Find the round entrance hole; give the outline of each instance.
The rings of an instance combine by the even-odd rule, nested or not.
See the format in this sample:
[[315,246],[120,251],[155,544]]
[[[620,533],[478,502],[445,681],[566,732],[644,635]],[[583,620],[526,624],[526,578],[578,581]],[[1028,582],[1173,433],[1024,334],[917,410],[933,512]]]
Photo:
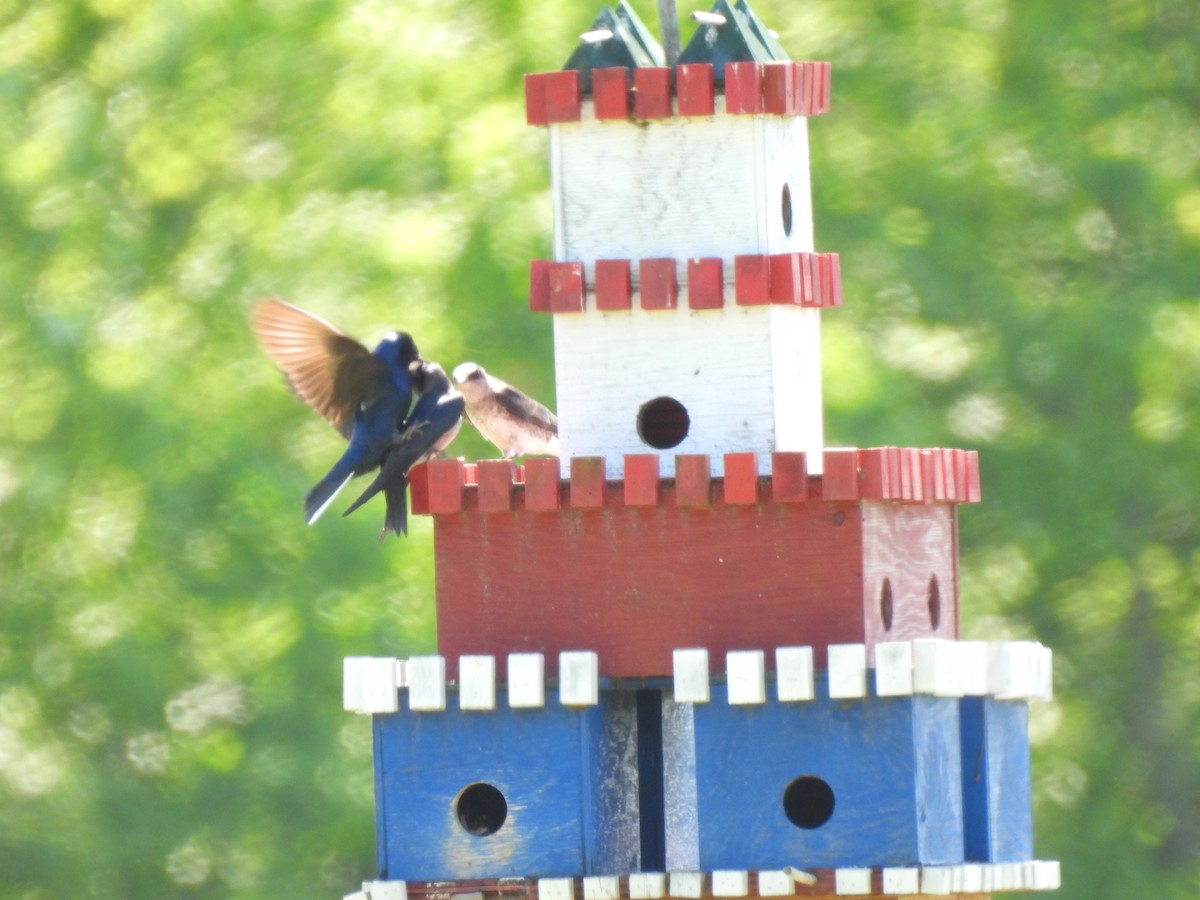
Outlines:
[[796,826],[807,829],[815,829],[826,823],[833,814],[835,803],[834,793],[828,783],[814,775],[803,775],[793,780],[786,788],[783,795],[783,806],[786,817]]
[[686,409],[680,402],[670,397],[658,397],[642,405],[637,414],[637,432],[643,442],[656,449],[668,449],[679,445],[687,437],[690,426],[690,419]]
[[500,829],[507,817],[507,801],[501,792],[491,784],[480,782],[469,785],[461,791],[455,802],[455,811],[459,822],[465,830],[475,835],[486,836],[493,834]]

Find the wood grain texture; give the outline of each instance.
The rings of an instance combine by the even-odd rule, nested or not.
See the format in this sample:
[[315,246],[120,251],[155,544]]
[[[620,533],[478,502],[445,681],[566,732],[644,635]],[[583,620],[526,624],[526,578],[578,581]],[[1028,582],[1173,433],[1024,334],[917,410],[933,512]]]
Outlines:
[[[781,860],[803,861],[801,867],[933,865],[963,862],[963,846],[958,709],[955,699],[915,697],[841,702],[822,700],[796,705],[767,704],[755,707],[733,706],[719,698],[724,686],[713,686],[714,702],[693,708],[701,870],[778,868]],[[833,792],[832,816],[815,827],[797,827],[786,815],[781,798],[793,780],[806,775],[823,780]]]
[[823,442],[821,393],[819,311],[783,306],[694,311],[683,306],[670,310],[554,316],[556,387],[560,446],[564,458],[574,456],[605,456],[611,477],[622,476],[624,454],[651,451],[638,434],[638,413],[643,404],[660,396],[672,397],[685,407],[691,420],[687,436],[679,445],[659,451],[664,475],[673,475],[675,454],[707,453],[714,456],[714,474],[722,474],[719,457],[726,452],[787,450],[819,453]]
[[985,697],[969,697],[961,699],[962,742],[962,782],[965,827],[966,859],[980,862],[1011,862],[1031,859],[1033,854],[1032,797],[1030,751],[1028,735],[1028,704],[1017,701],[1003,701]]

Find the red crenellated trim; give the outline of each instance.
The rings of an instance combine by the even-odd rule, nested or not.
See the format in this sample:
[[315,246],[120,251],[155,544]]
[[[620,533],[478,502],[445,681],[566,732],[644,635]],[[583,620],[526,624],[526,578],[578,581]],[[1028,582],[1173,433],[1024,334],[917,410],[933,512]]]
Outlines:
[[599,120],[613,120],[628,119],[631,113],[630,96],[630,70],[623,67],[592,69],[593,94],[595,115]]
[[634,69],[633,108],[633,118],[642,120],[668,118],[672,115],[670,79],[671,69],[664,67],[640,67]]
[[678,114],[682,116],[709,116],[715,114],[714,70],[712,64],[679,64],[676,69],[676,93]]
[[672,258],[651,258],[639,260],[640,308],[648,310],[668,310],[676,308],[678,295],[677,268],[676,260]]
[[563,70],[554,72],[527,74],[524,78],[527,122],[532,125],[546,125],[565,122],[579,121],[581,117],[582,98],[578,70]]
[[699,508],[720,505],[786,504],[825,501],[891,501],[907,503],[971,503],[980,501],[978,453],[957,448],[832,448],[823,453],[823,475],[809,475],[804,452],[771,452],[770,475],[759,472],[759,455],[752,452],[724,453],[724,478],[711,476],[711,456],[704,454],[677,454],[675,478],[660,476],[661,456],[651,453],[625,455],[625,479],[608,481],[604,457],[571,457],[569,478],[561,479],[559,459],[531,456],[522,467],[506,460],[483,460],[473,465],[457,460],[438,460],[415,466],[410,474],[414,514],[448,514],[466,511],[495,512],[514,510],[554,511],[566,506],[577,508],[668,506]]

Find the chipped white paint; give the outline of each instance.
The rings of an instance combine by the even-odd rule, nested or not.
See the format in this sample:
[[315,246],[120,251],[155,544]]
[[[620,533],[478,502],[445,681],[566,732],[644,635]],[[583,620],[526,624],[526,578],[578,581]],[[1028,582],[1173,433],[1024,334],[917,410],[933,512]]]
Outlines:
[[703,872],[670,872],[669,877],[669,893],[671,897],[693,898],[691,900],[698,900],[703,897],[705,884],[705,876]]
[[570,878],[539,878],[537,884],[539,900],[574,900],[574,880]]
[[618,876],[586,876],[582,880],[584,900],[620,900],[620,880]]
[[776,687],[777,699],[782,702],[810,701],[815,699],[815,688],[813,650],[808,646],[778,647],[775,652],[776,666]]
[[835,890],[838,895],[866,895],[871,893],[871,868],[840,868],[835,870]]
[[876,695],[882,697],[911,695],[913,691],[913,650],[911,641],[880,642],[874,647],[876,669],[875,673]]
[[795,883],[786,871],[778,870],[757,871],[758,892],[760,896],[776,897],[781,896],[792,896],[795,892]]
[[667,886],[666,873],[631,873],[628,877],[628,885],[630,900],[657,900],[666,896]]

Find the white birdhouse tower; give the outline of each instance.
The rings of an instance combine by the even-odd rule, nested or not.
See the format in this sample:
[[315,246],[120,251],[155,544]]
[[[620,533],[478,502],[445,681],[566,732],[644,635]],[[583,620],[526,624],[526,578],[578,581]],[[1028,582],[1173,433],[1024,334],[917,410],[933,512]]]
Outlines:
[[[675,67],[588,67],[586,53],[576,53],[577,69],[527,76],[528,121],[549,127],[554,223],[554,260],[533,262],[531,306],[554,314],[557,402],[564,475],[571,457],[604,456],[609,477],[622,478],[625,454],[658,452],[662,474],[673,476],[676,454],[710,454],[720,476],[722,453],[800,451],[819,469],[823,448],[819,308],[840,304],[840,271],[836,255],[814,253],[806,117],[828,109],[828,64],[777,60],[724,63],[730,47],[705,35],[708,28],[727,42],[754,42],[754,14],[726,7],[728,15],[712,14]],[[591,32],[594,46],[623,39],[620,27]]]

